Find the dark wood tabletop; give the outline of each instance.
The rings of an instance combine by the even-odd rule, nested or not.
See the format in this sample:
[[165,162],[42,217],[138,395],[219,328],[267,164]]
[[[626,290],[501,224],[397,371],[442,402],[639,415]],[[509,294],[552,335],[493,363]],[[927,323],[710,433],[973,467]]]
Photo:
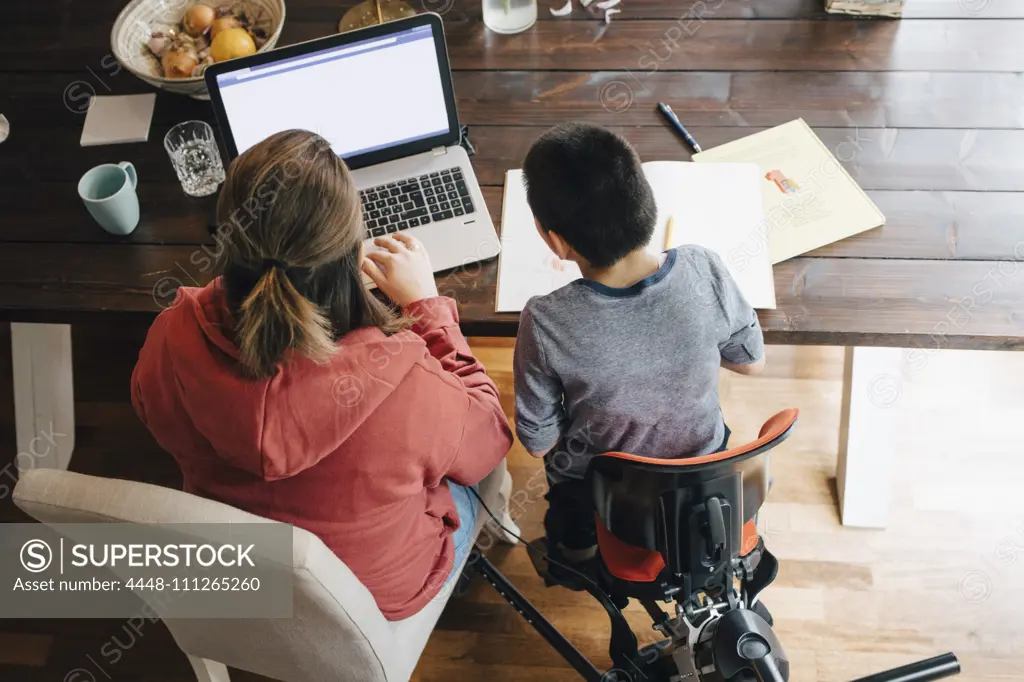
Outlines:
[[[885,226],[774,266],[778,309],[759,313],[769,342],[999,349],[1024,347],[1024,4],[1014,0],[911,0],[903,21],[825,16],[822,0],[623,0],[623,12],[607,27],[578,7],[567,20],[550,17],[551,0],[542,0],[537,26],[515,37],[490,33],[480,21],[479,0],[411,0],[415,7],[443,12],[460,114],[478,151],[473,161],[495,224],[500,224],[503,172],[519,166],[530,143],[546,126],[573,117],[615,128],[635,145],[643,159],[688,159],[689,153],[654,111],[655,102],[668,101],[706,149],[803,116],[888,217]],[[114,62],[109,47],[110,26],[125,0],[10,0],[0,27],[0,110],[11,122],[10,138],[0,146],[0,320],[71,322],[108,316],[150,318],[170,301],[177,286],[204,284],[212,277],[203,248],[211,249],[212,200],[189,199],[181,191],[161,142],[171,125],[186,119],[213,120],[210,104],[160,92],[147,143],[81,148],[79,142],[88,94],[144,93],[151,90]],[[76,195],[76,180],[94,164],[129,160],[138,168],[142,221],[130,237],[112,237],[93,223]],[[440,289],[458,300],[464,330],[473,335],[515,335],[518,315],[494,313],[496,260],[439,275]],[[348,1],[290,0],[281,45],[333,33]]]

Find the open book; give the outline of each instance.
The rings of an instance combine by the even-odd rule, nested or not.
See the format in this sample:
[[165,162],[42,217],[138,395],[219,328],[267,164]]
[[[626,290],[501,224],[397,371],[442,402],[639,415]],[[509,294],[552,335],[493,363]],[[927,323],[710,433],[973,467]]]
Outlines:
[[[760,168],[766,225],[763,239],[769,244],[773,264],[884,224],[886,218],[803,120],[798,119],[694,155],[696,163],[755,163]],[[853,155],[857,150],[853,143],[843,142],[837,148],[837,153]]]
[[[671,248],[686,244],[697,244],[713,250],[719,254],[748,302],[756,309],[775,308],[774,284],[769,249],[759,240],[764,231],[764,216],[760,186],[761,171],[754,164],[696,164],[684,162],[644,162],[643,168],[654,193],[658,212],[654,234],[647,248],[654,254],[665,249],[666,225],[670,216],[673,220],[672,240],[667,246]],[[496,312],[521,311],[530,297],[549,293],[582,276],[574,262],[557,260],[538,234],[528,205],[521,170],[508,170],[506,177],[501,232],[502,249],[499,261]]]

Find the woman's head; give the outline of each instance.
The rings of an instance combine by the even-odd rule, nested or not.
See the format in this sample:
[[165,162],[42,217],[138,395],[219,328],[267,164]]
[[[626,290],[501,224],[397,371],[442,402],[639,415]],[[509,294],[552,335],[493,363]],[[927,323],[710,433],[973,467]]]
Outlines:
[[335,340],[351,330],[374,325],[390,333],[403,326],[401,321],[362,286],[360,263],[364,230],[360,198],[347,167],[324,138],[306,131],[291,130],[275,134],[241,154],[231,165],[217,203],[217,215],[223,250],[220,262],[224,285],[235,320],[235,339],[243,366],[252,377],[264,378],[274,375],[277,365],[291,350],[321,363],[336,349]]

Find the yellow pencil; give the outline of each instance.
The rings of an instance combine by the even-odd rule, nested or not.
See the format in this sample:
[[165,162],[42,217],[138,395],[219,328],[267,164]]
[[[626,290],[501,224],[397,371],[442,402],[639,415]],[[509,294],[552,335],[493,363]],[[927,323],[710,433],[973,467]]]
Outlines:
[[667,250],[673,247],[674,229],[674,216],[669,216],[665,227],[664,250]]

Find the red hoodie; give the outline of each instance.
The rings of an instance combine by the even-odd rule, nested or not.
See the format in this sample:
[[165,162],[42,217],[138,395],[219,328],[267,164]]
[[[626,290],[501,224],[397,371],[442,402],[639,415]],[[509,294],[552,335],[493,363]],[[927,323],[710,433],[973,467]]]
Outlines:
[[185,490],[259,515],[299,526],[319,536],[370,590],[387,619],[398,620],[414,615],[440,591],[439,571],[447,575],[454,559],[452,535],[459,522],[445,478],[466,485],[476,484],[496,467],[513,443],[496,388],[470,350],[459,329],[455,302],[443,297],[421,300],[407,310],[420,320],[411,330],[388,337],[375,327],[355,330],[338,341],[338,352],[323,366],[296,355],[286,360],[272,379],[255,381],[242,378],[236,347],[230,339],[230,318],[222,288],[217,280],[204,288],[180,288],[174,305],[159,315],[150,330],[132,377],[132,400],[137,413],[162,447],[173,455],[183,471]]

